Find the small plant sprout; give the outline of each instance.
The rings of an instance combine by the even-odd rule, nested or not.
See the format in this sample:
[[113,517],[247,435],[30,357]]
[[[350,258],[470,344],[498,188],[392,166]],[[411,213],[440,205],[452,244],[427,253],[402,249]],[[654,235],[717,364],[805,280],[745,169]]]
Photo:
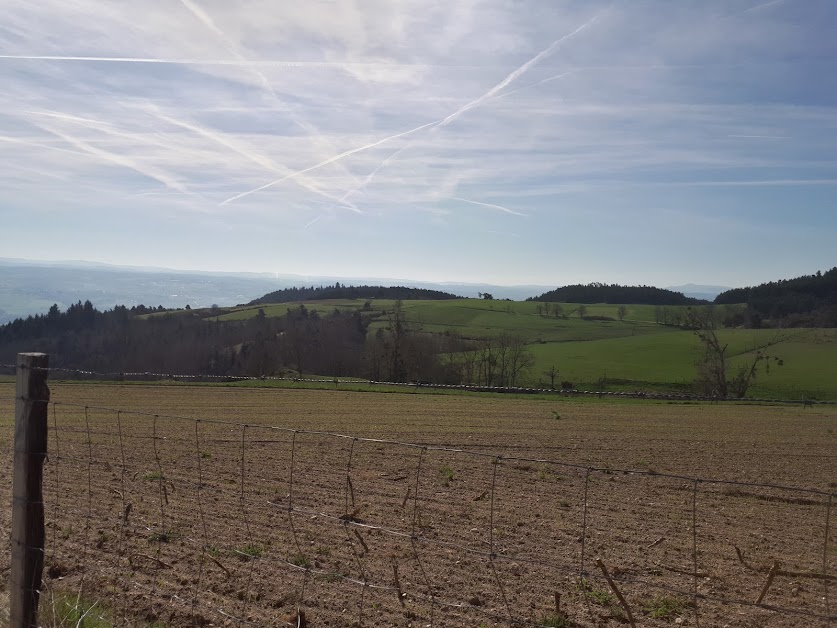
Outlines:
[[455,479],[455,475],[453,470],[448,466],[444,466],[440,468],[439,473],[442,479],[444,486],[449,486],[451,482]]

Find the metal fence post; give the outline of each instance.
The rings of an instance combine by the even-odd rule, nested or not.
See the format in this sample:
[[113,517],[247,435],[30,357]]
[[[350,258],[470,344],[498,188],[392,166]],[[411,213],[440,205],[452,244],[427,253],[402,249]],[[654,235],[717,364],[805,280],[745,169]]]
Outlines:
[[13,487],[11,553],[10,612],[11,628],[36,628],[39,598],[44,561],[45,528],[42,484],[43,466],[47,451],[47,425],[49,390],[46,382],[48,373],[49,355],[40,353],[22,353],[17,355]]

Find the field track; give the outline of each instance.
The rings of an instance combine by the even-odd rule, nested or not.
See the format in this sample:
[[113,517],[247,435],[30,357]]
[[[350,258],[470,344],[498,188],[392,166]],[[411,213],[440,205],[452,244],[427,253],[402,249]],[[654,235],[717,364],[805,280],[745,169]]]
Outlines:
[[[594,563],[599,557],[615,576],[640,626],[696,625],[691,591],[710,598],[756,602],[774,560],[787,575],[777,575],[763,602],[789,613],[698,598],[701,626],[827,626],[809,615],[837,614],[837,582],[809,575],[837,575],[837,499],[832,498],[830,532],[826,539],[827,494],[702,482],[664,475],[805,487],[833,494],[837,489],[837,409],[568,399],[527,399],[490,396],[173,386],[61,384],[52,383],[50,459],[46,467],[48,593],[74,591],[85,578],[85,598],[97,602],[114,624],[144,626],[236,625],[241,616],[258,626],[296,624],[296,608],[303,609],[310,626],[484,626],[542,623],[554,609],[554,593],[561,593],[562,609],[577,626],[622,625],[620,606]],[[13,385],[0,383],[0,426],[10,444],[13,412]],[[10,503],[11,451],[6,445],[0,466],[1,498]],[[467,450],[474,454],[341,438],[321,432]],[[665,619],[652,617],[664,599],[681,605]],[[8,531],[10,511],[4,508],[0,525]],[[582,554],[587,578],[579,583]]]

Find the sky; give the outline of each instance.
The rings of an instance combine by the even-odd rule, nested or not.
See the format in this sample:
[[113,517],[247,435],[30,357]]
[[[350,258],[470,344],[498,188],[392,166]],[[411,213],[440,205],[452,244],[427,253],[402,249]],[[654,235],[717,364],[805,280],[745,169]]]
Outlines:
[[607,283],[673,285],[690,282],[738,286],[825,270],[837,264],[837,4],[832,0],[709,0],[600,2],[589,0],[367,0],[280,2],[273,0],[144,0],[137,2],[86,0],[4,0],[0,38],[0,257],[80,260],[189,269],[513,284]]

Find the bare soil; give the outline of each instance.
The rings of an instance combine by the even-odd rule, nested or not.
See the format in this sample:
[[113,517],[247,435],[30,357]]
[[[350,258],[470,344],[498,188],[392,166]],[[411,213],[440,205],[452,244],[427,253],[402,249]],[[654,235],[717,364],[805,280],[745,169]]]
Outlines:
[[[452,626],[553,625],[556,593],[568,626],[621,626],[626,614],[595,560],[603,561],[640,626],[800,627],[829,625],[824,616],[837,614],[837,499],[827,494],[837,492],[837,409],[512,398],[508,397],[179,386],[67,384],[52,382],[49,460],[44,471],[47,526],[45,610],[55,594],[79,593],[110,624],[140,626],[302,625],[313,626]],[[0,383],[0,427],[4,434],[0,465],[0,498],[10,504],[13,386]],[[775,562],[779,569],[760,606],[755,605]],[[745,484],[783,484],[817,490],[821,493]],[[10,530],[10,510],[4,508],[0,521],[4,535]],[[0,566],[8,574],[8,551]]]

